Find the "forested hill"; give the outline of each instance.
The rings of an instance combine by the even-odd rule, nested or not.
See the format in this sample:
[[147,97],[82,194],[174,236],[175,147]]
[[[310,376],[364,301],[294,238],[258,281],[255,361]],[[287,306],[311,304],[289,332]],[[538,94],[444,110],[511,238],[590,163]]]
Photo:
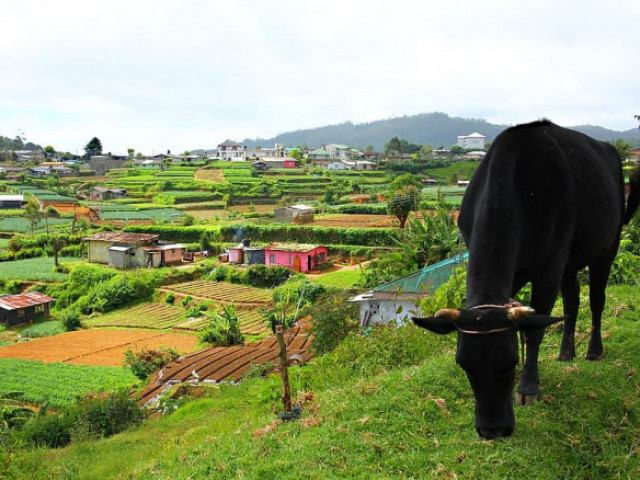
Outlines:
[[[508,125],[495,125],[481,119],[469,119],[458,117],[451,117],[444,113],[428,113],[411,116],[399,117],[359,124],[349,122],[310,129],[287,132],[269,139],[246,139],[241,143],[249,147],[261,146],[270,148],[275,143],[294,146],[305,145],[315,147],[327,144],[345,144],[350,146],[363,148],[368,145],[373,145],[375,149],[381,150],[384,143],[397,136],[413,143],[430,145],[434,148],[447,147],[456,144],[458,135],[468,135],[477,131],[486,136],[488,141],[492,141]],[[609,141],[622,138],[636,146],[640,145],[640,130],[634,129],[621,132],[595,126],[579,126],[574,128],[598,139]]]

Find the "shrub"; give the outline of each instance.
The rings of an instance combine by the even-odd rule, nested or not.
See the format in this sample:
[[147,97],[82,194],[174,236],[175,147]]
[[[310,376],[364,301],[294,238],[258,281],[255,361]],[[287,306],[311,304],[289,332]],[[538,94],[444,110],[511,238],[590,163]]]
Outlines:
[[332,293],[322,296],[311,308],[312,312],[312,333],[313,337],[312,346],[313,350],[318,354],[323,354],[332,350],[341,343],[344,338],[351,333],[357,331],[359,326],[358,305],[354,303],[349,303],[346,295],[339,293]]
[[156,350],[144,348],[140,351],[135,352],[130,349],[125,350],[125,366],[131,368],[133,374],[139,379],[144,380],[156,370],[177,359],[180,355],[177,350],[170,348],[160,348]]
[[187,295],[182,301],[182,306],[185,307],[193,300],[193,297],[189,295]]
[[72,331],[76,330],[82,326],[81,321],[81,315],[80,311],[76,308],[68,308],[60,313],[60,320],[62,324],[65,331]]
[[175,300],[175,296],[173,292],[168,292],[165,298],[165,302],[172,305],[173,304]]
[[222,313],[218,312],[208,312],[207,316],[209,320],[208,324],[200,334],[201,341],[215,346],[229,346],[243,344],[243,339],[239,325],[239,318],[236,313],[234,303],[232,302],[227,305],[222,307]]
[[144,413],[137,405],[134,399],[129,398],[127,390],[122,390],[100,397],[92,395],[81,398],[74,404],[55,412],[43,415],[36,415],[25,424],[19,435],[20,439],[27,443],[35,446],[55,448],[63,447],[71,443],[72,439],[81,439],[107,437],[123,431],[130,426],[140,424],[144,417]]

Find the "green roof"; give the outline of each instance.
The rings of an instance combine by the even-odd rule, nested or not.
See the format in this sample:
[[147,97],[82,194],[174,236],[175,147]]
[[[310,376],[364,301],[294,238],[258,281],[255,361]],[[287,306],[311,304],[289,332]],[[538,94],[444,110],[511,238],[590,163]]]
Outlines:
[[460,266],[462,262],[468,259],[468,252],[458,254],[443,261],[428,266],[386,284],[374,288],[374,292],[407,293],[413,293],[417,292],[424,293],[432,293],[441,285],[449,279],[454,269]]
[[330,155],[330,154],[327,150],[320,148],[317,149],[310,152],[310,155]]

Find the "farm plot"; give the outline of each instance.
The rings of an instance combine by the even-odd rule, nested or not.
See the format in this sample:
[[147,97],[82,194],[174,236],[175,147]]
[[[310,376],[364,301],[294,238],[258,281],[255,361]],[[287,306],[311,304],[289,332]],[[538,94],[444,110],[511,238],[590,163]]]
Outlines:
[[59,363],[44,363],[36,361],[0,358],[0,392],[20,392],[22,401],[37,405],[48,402],[50,406],[55,408],[63,406],[69,403],[79,396],[92,392],[112,391],[122,387],[127,387],[136,382],[136,378],[129,369],[121,367],[114,367],[79,365],[71,365]]
[[267,290],[241,285],[217,282],[199,280],[168,286],[159,290],[166,292],[170,291],[178,294],[184,297],[188,295],[200,300],[207,299],[216,301],[223,304],[227,304],[232,301],[239,306],[262,306],[271,302],[271,292]]
[[[258,336],[266,334],[269,330],[267,325],[259,308],[247,308],[237,307],[236,312],[239,319],[240,326],[240,330],[243,335],[254,336]],[[173,326],[174,330],[193,331],[198,331],[202,329],[206,326],[208,321],[206,317],[199,317],[195,318],[190,318]]]
[[[196,332],[202,329],[207,325],[208,319],[204,317],[187,318],[185,309],[167,304],[155,303],[144,303],[128,309],[113,312],[85,321],[86,325],[92,327],[104,327],[137,328],[152,330],[170,330],[192,332]],[[236,308],[240,324],[241,333],[249,336],[258,336],[267,333],[268,328],[258,308],[245,308]],[[210,309],[216,308],[213,305]]]
[[[36,258],[17,260],[0,263],[0,280],[10,280],[14,279],[43,282],[60,282],[65,280],[69,276],[63,273],[59,273],[54,270],[54,258],[50,257],[36,257]],[[80,260],[75,257],[59,257],[60,263],[75,262]]]
[[341,215],[332,215],[324,217],[320,217],[305,225],[314,226],[340,227],[349,228],[386,228],[398,226],[398,221],[394,217],[387,215],[355,214],[345,214]]
[[[277,340],[273,336],[252,344],[229,347],[212,347],[195,352],[167,365],[161,369],[162,375],[155,373],[150,380],[148,385],[140,395],[140,403],[143,404],[154,401],[167,387],[177,383],[199,381],[210,383],[225,381],[229,379],[239,380],[246,371],[253,365],[257,365],[277,362],[278,352]],[[297,324],[285,334],[285,340],[289,357],[306,362],[314,355],[309,351],[311,337],[307,325]]]
[[145,303],[128,309],[115,311],[86,321],[87,326],[98,327],[112,327],[135,328],[142,328],[154,330],[165,330],[170,328],[181,322],[184,316],[184,309],[165,304],[153,303]]
[[124,353],[127,349],[138,350],[145,348],[173,347],[182,352],[189,352],[195,349],[198,343],[197,337],[187,334],[145,331],[91,329],[71,332],[21,343],[0,347],[0,358],[17,358],[25,360],[34,360],[47,363],[56,362],[70,364],[87,365],[120,366],[124,360]]

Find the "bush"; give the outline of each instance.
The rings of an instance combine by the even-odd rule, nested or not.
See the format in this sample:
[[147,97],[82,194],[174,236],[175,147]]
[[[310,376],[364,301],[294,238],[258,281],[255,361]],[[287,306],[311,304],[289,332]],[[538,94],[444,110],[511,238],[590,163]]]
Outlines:
[[168,292],[165,298],[165,302],[168,304],[172,305],[173,304],[175,300],[175,296],[173,292]]
[[131,368],[133,374],[139,379],[144,380],[156,370],[177,359],[180,355],[177,350],[170,348],[160,348],[156,350],[144,348],[141,351],[135,352],[130,349],[125,350],[125,366]]
[[81,315],[80,311],[76,308],[68,308],[60,313],[60,320],[62,324],[65,331],[74,331],[82,326],[81,321]]
[[92,395],[81,398],[74,404],[53,413],[35,416],[26,423],[19,434],[20,439],[29,444],[41,447],[57,448],[66,446],[74,439],[82,439],[107,437],[123,431],[131,425],[139,425],[145,415],[133,399],[129,398],[127,390],[122,390],[102,397],[96,397]]
[[200,334],[201,341],[215,346],[229,346],[243,344],[243,339],[239,325],[239,318],[236,313],[234,303],[232,302],[222,308],[222,313],[218,312],[206,313],[209,320],[208,324]]
[[351,333],[357,331],[359,327],[358,305],[354,303],[349,303],[346,295],[339,293],[330,293],[320,298],[310,309],[312,312],[312,332],[313,338],[311,346],[316,354],[324,354],[336,348],[342,341],[346,337]]

